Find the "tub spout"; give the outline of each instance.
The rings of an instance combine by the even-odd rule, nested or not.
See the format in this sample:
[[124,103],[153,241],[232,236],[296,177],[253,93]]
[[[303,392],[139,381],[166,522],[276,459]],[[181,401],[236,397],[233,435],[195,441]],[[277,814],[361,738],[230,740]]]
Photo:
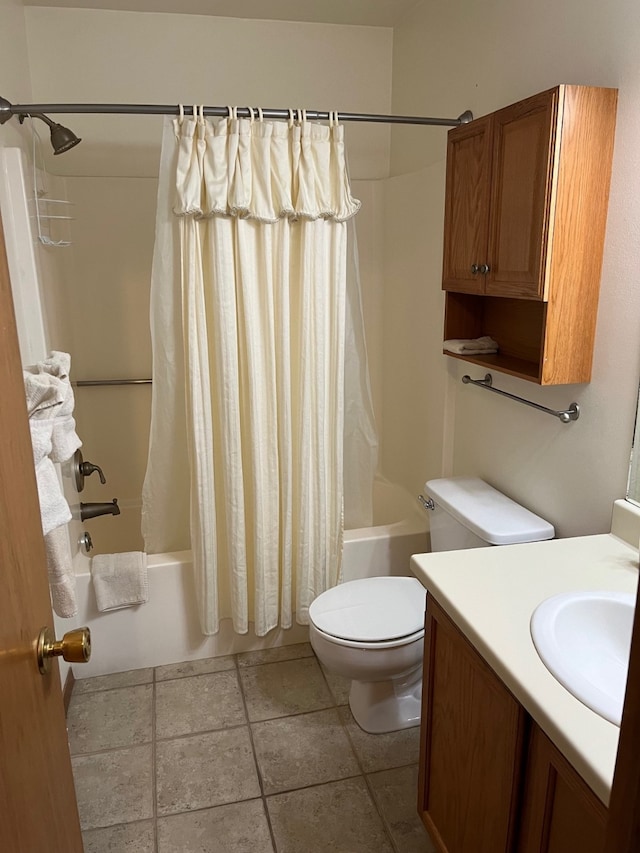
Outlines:
[[94,503],[88,502],[80,502],[80,516],[82,521],[104,515],[111,514],[115,516],[120,514],[120,509],[115,497],[112,502],[98,502]]

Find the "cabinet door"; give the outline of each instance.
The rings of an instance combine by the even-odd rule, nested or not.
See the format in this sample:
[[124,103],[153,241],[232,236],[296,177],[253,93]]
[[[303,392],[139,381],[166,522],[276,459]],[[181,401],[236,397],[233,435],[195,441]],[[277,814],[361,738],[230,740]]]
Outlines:
[[517,103],[493,114],[493,171],[488,260],[490,270],[486,278],[485,293],[492,295],[544,299],[546,252],[549,223],[558,95],[555,89]]
[[448,135],[444,233],[443,289],[471,293],[483,293],[485,275],[471,269],[487,263],[487,247],[489,216],[489,199],[491,183],[491,115],[451,130]]
[[518,853],[568,853],[573,850],[582,853],[600,853],[604,850],[607,810],[540,729],[534,724],[531,731],[524,796],[523,810]]
[[439,853],[505,853],[513,850],[516,836],[515,818],[518,795],[525,715],[520,705],[429,595],[426,624],[418,811]]

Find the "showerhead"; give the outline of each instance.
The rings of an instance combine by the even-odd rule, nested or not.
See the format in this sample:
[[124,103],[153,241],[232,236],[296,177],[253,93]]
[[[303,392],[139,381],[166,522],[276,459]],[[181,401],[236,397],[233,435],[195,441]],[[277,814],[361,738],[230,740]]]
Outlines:
[[21,125],[26,117],[34,118],[38,118],[45,122],[50,128],[50,139],[54,155],[58,155],[67,151],[81,142],[81,138],[77,137],[71,130],[64,126],[53,121],[45,115],[41,113],[35,113],[31,114],[19,114],[19,120]]

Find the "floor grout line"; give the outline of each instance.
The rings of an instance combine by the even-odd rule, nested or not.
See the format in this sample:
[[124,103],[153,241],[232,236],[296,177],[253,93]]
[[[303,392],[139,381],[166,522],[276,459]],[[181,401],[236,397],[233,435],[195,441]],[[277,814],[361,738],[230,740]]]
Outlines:
[[240,692],[247,721],[247,726],[257,775],[261,794],[261,799],[264,812],[267,822],[269,832],[274,853],[277,853],[277,847],[270,814],[267,805],[262,774],[258,760],[255,745],[252,728],[249,719],[248,707],[245,694],[243,681],[240,675],[240,668],[236,655],[236,663],[238,671],[238,680]]
[[152,798],[153,820],[153,829],[154,849],[155,853],[158,853],[158,837],[157,804],[157,780],[156,731],[157,727],[156,712],[157,707],[156,702],[156,689],[157,685],[156,678],[156,671],[154,667],[153,674],[152,715]]

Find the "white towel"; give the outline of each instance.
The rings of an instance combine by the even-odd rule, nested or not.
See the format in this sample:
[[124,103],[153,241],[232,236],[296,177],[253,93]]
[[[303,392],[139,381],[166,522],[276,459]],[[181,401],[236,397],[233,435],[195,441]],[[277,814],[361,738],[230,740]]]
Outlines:
[[477,354],[490,354],[498,352],[498,343],[489,336],[484,336],[474,339],[452,339],[444,341],[443,346],[443,350],[456,354],[466,355]]
[[65,397],[65,385],[58,377],[28,368],[23,373],[35,469],[52,603],[57,615],[68,618],[76,614],[75,577],[66,525],[71,519],[71,512],[62,492],[56,470],[51,458],[54,424],[57,414],[61,410]]
[[148,587],[146,554],[142,552],[125,552],[114,554],[98,555],[92,558],[91,565],[91,571],[98,610],[107,611],[148,602]]
[[53,426],[51,459],[55,462],[64,462],[71,458],[77,449],[81,447],[82,443],[76,432],[76,424],[73,415],[75,400],[70,378],[71,356],[67,353],[53,350],[48,358],[29,369],[38,373],[55,377],[60,381],[63,392],[63,399],[62,404],[56,414]]
[[52,603],[55,612],[59,617],[68,618],[74,616],[78,611],[76,600],[76,578],[72,566],[72,560],[68,532],[68,527],[60,526],[49,532],[45,537],[45,546]]
[[27,370],[23,372],[28,414],[41,514],[43,534],[46,536],[51,530],[71,520],[71,513],[62,493],[56,470],[49,456],[52,448],[53,425],[56,413],[64,401],[64,386],[58,378],[44,374],[33,374]]

